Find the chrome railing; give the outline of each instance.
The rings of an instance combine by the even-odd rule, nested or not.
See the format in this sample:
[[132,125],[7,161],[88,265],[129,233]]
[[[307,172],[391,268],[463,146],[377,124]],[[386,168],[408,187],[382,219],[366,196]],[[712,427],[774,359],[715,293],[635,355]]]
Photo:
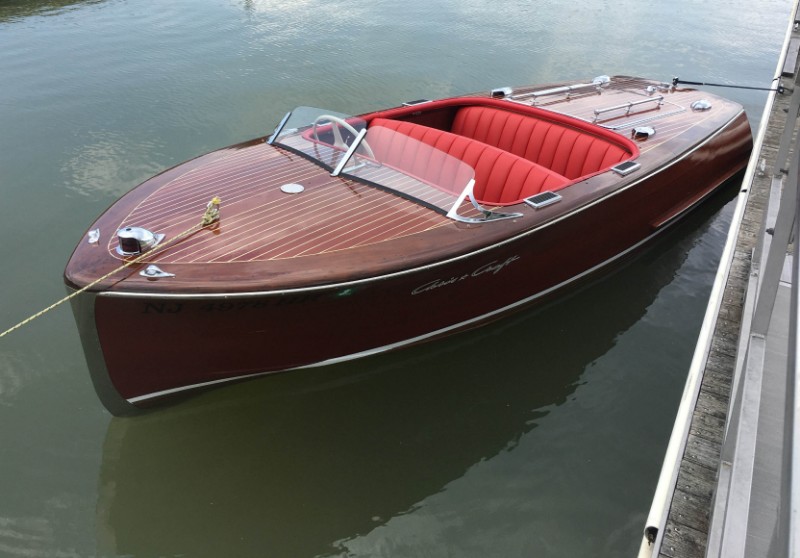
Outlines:
[[611,112],[625,111],[624,116],[629,116],[633,108],[646,104],[653,103],[657,104],[655,108],[659,108],[663,105],[665,98],[662,94],[658,96],[637,101],[629,102],[604,108],[594,110],[594,117],[593,122],[597,122],[601,115]]

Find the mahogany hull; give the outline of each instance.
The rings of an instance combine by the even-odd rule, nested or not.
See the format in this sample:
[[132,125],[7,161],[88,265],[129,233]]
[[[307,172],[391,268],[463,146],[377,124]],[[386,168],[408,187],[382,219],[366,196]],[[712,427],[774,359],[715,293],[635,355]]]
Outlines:
[[93,379],[103,403],[117,415],[179,392],[266,373],[324,364],[397,348],[472,327],[534,303],[631,252],[685,214],[745,165],[751,147],[750,126],[741,112],[713,134],[684,153],[671,154],[656,172],[645,174],[593,201],[582,200],[570,214],[526,227],[519,227],[486,242],[421,263],[410,250],[406,266],[387,266],[385,273],[342,273],[337,280],[306,285],[243,289],[166,291],[110,288],[74,300],[73,305]]

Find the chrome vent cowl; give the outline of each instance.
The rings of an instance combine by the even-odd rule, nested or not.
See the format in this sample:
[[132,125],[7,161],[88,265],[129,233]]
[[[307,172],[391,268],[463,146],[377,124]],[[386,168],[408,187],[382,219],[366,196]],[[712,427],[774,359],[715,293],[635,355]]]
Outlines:
[[710,101],[706,99],[695,100],[691,105],[692,111],[706,111],[712,108],[712,105]]

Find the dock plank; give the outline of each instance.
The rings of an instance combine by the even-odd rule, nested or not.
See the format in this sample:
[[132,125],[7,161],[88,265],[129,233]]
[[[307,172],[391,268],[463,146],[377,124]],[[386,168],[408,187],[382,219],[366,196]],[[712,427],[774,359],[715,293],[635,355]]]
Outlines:
[[669,558],[683,558],[687,556],[701,556],[705,554],[707,533],[686,525],[682,525],[668,524],[665,530],[664,541],[662,545],[662,551],[660,555]]
[[790,42],[787,57],[782,72],[782,76],[794,76],[798,57],[798,53],[800,53],[800,38],[793,38]]

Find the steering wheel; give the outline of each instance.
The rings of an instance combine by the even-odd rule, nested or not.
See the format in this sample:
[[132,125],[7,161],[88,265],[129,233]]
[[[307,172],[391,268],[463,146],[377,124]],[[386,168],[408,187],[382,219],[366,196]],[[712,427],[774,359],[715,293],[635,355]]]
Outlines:
[[[334,138],[334,147],[346,151],[349,147],[343,138],[339,127],[342,127],[355,137],[358,133],[354,127],[341,118],[324,114],[317,117],[314,122],[312,131],[314,139],[319,142],[320,141],[317,131],[318,126],[324,122],[330,122],[332,131]],[[364,148],[366,155],[375,160],[375,156],[369,145],[367,144],[366,139],[362,139],[359,146]]]

